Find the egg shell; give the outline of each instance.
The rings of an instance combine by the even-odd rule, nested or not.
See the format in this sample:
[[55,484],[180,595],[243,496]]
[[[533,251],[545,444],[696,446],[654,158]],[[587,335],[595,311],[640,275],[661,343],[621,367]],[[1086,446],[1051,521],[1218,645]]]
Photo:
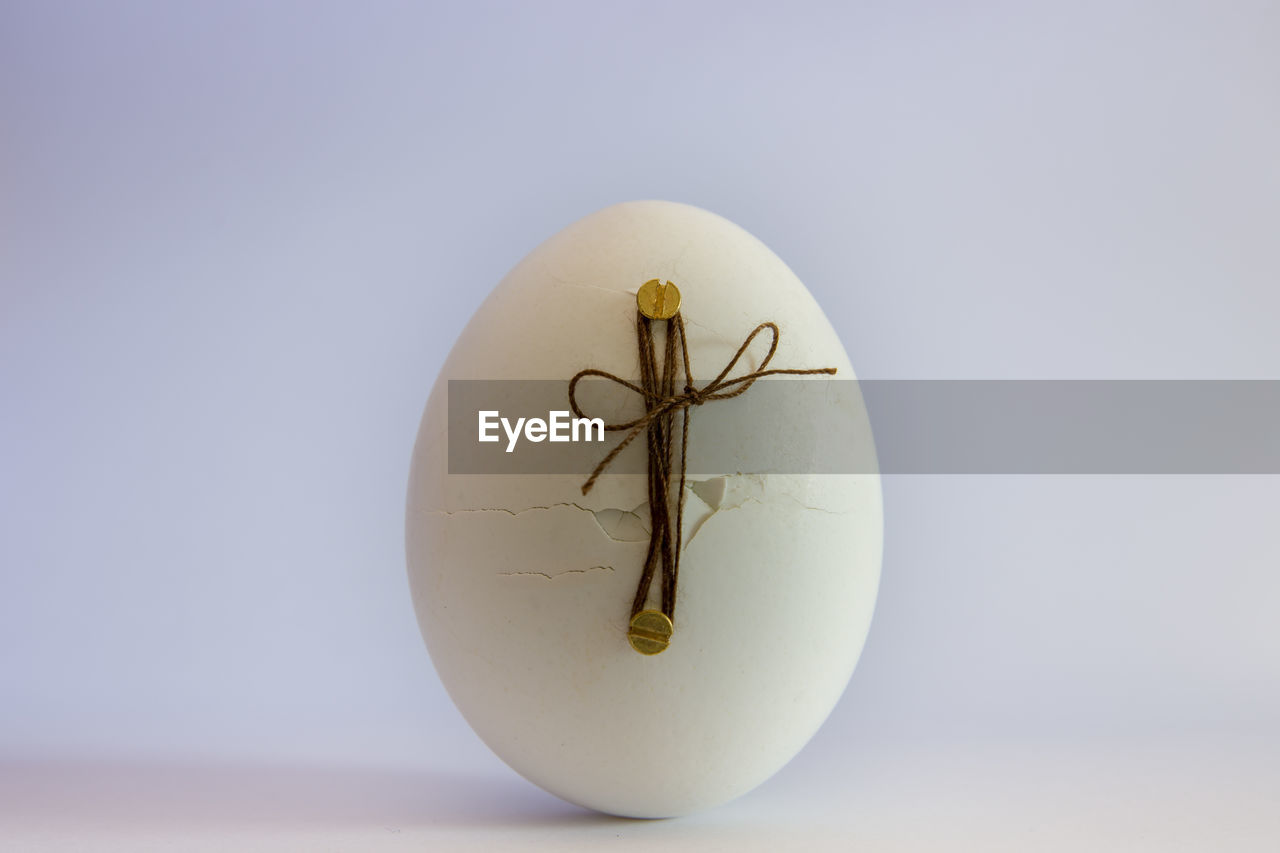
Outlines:
[[[449,475],[446,382],[451,379],[566,379],[587,366],[635,379],[638,375],[634,322],[636,290],[650,278],[670,279],[681,289],[691,362],[707,377],[722,368],[755,325],[771,319],[783,330],[773,367],[837,367],[840,379],[854,378],[847,355],[821,309],[790,269],[760,241],[729,221],[693,206],[645,200],[607,207],[565,228],[532,251],[494,289],[459,336],[429,397],[415,446],[408,490],[406,540],[410,584],[421,631],[440,678],[465,719],[496,754],[528,780],[572,803],[615,815],[666,818],[726,802],[765,781],[799,751],[828,716],[852,675],[870,624],[879,581],[883,535],[881,491],[878,474],[706,475],[689,482],[675,634],[665,653],[638,655],[626,641],[626,625],[649,538],[644,478],[605,473],[588,496],[582,495],[580,475]],[[794,413],[779,411],[762,428],[785,432]],[[755,369],[766,347],[752,347],[740,369]],[[866,422],[850,425],[850,435],[870,439]]]

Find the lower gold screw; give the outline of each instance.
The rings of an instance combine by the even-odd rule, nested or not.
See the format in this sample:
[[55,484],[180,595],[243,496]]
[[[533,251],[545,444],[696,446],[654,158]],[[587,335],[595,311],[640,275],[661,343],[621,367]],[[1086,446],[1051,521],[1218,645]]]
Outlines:
[[655,610],[645,610],[632,616],[628,631],[628,639],[632,647],[638,652],[645,655],[654,655],[663,651],[668,647],[673,630],[673,623],[663,612]]

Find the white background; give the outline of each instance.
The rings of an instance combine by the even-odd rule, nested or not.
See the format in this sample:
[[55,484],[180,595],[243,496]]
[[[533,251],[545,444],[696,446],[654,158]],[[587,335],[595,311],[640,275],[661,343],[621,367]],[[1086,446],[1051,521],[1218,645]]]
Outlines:
[[827,726],[790,768],[739,803],[691,820],[642,825],[589,818],[530,787],[490,756],[450,705],[417,635],[403,567],[402,515],[408,460],[422,405],[448,347],[485,294],[520,256],[573,220],[616,201],[658,197],[700,205],[743,225],[781,255],[813,291],[865,378],[1280,378],[1280,8],[1252,2],[761,4],[245,4],[7,4],[0,14],[0,833],[25,847],[410,849],[447,836],[451,847],[630,840],[732,846],[790,841],[881,849],[1277,849],[1280,793],[1280,546],[1277,477],[887,477],[883,592],[862,664]]

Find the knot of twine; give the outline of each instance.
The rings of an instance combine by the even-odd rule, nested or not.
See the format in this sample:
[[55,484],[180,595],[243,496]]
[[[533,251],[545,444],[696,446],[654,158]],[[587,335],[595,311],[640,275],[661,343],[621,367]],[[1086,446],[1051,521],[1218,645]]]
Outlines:
[[[589,375],[611,380],[640,395],[646,405],[644,414],[630,421],[604,425],[606,431],[628,431],[624,437],[596,466],[581,488],[585,496],[609,464],[642,432],[648,433],[648,501],[651,519],[651,532],[648,550],[631,613],[633,618],[644,609],[657,565],[662,565],[661,609],[673,622],[681,545],[690,409],[710,401],[728,399],[744,394],[758,378],[773,375],[836,374],[836,368],[798,369],[767,369],[778,347],[780,331],[774,322],[761,323],[745,339],[732,358],[712,381],[700,388],[694,386],[683,319],[679,312],[666,321],[655,321],[638,311],[636,324],[639,349],[640,381],[638,385],[611,373],[590,367],[579,372],[569,382],[569,404],[576,417],[586,418],[575,397],[578,382]],[[765,329],[773,336],[770,347],[757,370],[734,378],[728,377],[753,341]],[[671,518],[670,495],[673,473],[673,451],[676,413],[682,414],[678,439],[680,461],[675,519]],[[657,361],[653,330],[653,322],[668,322],[663,363]],[[683,364],[683,390],[676,392],[677,361]]]

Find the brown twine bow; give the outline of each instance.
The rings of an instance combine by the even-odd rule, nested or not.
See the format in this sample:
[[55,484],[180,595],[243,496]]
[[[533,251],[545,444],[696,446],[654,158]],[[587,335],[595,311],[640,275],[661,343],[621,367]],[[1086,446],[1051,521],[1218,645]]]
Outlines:
[[[641,395],[645,403],[645,414],[632,420],[603,426],[606,431],[628,431],[624,437],[597,465],[581,488],[585,496],[605,469],[643,430],[648,432],[648,501],[651,519],[651,535],[645,563],[632,608],[632,618],[644,609],[658,562],[662,565],[661,608],[673,622],[681,545],[690,408],[710,401],[733,398],[746,392],[758,378],[773,375],[836,374],[836,368],[800,369],[766,369],[777,349],[780,331],[772,321],[759,324],[747,337],[717,377],[699,389],[694,387],[683,318],[678,312],[669,319],[663,363],[657,364],[652,322],[645,314],[637,312],[640,376],[639,386],[609,372],[591,368],[578,372],[569,382],[569,404],[576,418],[586,417],[576,401],[576,385],[585,377],[596,376],[613,381]],[[758,370],[732,379],[727,378],[756,336],[766,329],[772,333],[772,343]],[[682,413],[679,440],[680,469],[676,515],[673,526],[669,511],[675,413]],[[684,364],[684,390],[676,394],[676,370],[677,354]]]

